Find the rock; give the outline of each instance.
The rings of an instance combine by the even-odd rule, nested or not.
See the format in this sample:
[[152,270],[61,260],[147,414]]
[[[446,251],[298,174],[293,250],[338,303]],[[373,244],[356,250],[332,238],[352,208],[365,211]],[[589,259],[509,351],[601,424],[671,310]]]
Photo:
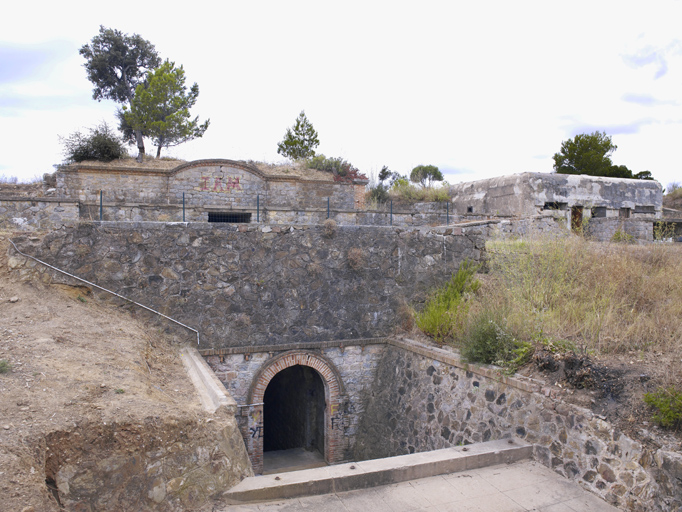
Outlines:
[[3,425],[3,429],[8,430],[10,429],[10,426],[8,425]]
[[16,296],[12,297],[9,300],[10,303],[15,303],[19,302],[20,298]]

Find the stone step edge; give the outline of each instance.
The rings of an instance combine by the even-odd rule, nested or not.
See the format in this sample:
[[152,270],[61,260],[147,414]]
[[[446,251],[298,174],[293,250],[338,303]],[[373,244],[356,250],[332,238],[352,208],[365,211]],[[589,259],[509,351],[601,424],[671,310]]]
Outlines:
[[220,501],[229,505],[266,501],[355,490],[390,484],[495,465],[515,462],[532,458],[533,445],[517,438],[511,438],[406,455],[336,465],[304,470],[246,478],[240,483],[221,495]]

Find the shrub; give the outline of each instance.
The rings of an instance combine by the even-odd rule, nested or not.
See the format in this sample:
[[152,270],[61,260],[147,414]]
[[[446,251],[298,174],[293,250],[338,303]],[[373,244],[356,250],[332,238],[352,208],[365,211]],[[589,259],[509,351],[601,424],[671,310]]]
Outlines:
[[2,359],[4,360],[0,360],[0,374],[10,372],[12,367],[9,361]]
[[335,236],[337,229],[337,223],[332,219],[326,219],[323,224],[324,235],[328,238],[332,238]]
[[375,187],[370,189],[367,195],[367,202],[379,205],[388,202],[390,198],[387,187],[383,184],[379,184]]
[[618,229],[611,238],[611,242],[618,243],[622,243],[631,244],[635,242],[634,236],[624,232]]
[[523,365],[533,355],[533,344],[517,339],[506,324],[505,319],[495,310],[485,309],[472,321],[467,330],[461,349],[462,356],[468,361],[486,364],[494,364],[506,368],[513,373],[517,368]]
[[127,156],[127,152],[125,148],[122,139],[105,123],[103,123],[93,129],[90,129],[87,135],[77,131],[65,138],[60,138],[61,142],[64,147],[64,153],[67,163],[73,163],[91,160],[107,162]]
[[356,179],[366,179],[366,176],[362,173],[350,163],[340,157],[334,158],[328,158],[323,155],[319,155],[310,159],[306,165],[309,168],[332,173],[335,181],[344,182],[351,182]]
[[348,252],[348,262],[350,266],[353,270],[361,270],[364,265],[365,261],[365,256],[363,252],[360,248],[350,248]]
[[468,311],[467,295],[475,292],[481,286],[475,275],[480,267],[467,260],[460,265],[457,272],[445,286],[435,291],[431,297],[426,303],[422,311],[416,314],[416,324],[424,333],[434,338],[439,344],[453,338],[456,332],[462,327]]
[[662,426],[668,428],[679,428],[682,424],[682,392],[678,391],[672,387],[666,388],[660,388],[656,391],[652,393],[646,393],[644,397],[645,403],[656,410],[653,416],[653,420]]

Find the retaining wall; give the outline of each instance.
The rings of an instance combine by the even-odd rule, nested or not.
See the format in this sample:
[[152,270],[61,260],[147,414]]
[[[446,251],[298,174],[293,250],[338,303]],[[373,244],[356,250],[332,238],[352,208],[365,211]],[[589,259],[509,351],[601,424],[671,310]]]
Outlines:
[[246,226],[203,224],[103,223],[81,223],[46,235],[42,240],[19,236],[16,241],[21,250],[46,262],[160,311],[201,332],[201,348],[275,344],[384,336],[393,330],[406,303],[413,304],[425,300],[427,293],[458,268],[463,259],[480,261],[485,239],[479,232],[453,228],[414,229],[340,226],[327,232],[323,226]]
[[614,505],[637,511],[678,510],[682,503],[682,456],[677,453],[651,449],[631,439],[589,411],[551,398],[549,389],[543,389],[536,383],[507,377],[494,370],[465,365],[453,353],[393,339],[377,367],[377,372],[357,432],[355,447],[357,460],[424,451],[459,445],[518,436],[535,445],[534,454],[536,459],[599,495]]

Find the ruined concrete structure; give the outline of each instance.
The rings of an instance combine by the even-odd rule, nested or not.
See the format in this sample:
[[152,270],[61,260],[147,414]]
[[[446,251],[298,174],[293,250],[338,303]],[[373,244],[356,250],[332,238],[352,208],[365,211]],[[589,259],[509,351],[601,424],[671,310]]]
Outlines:
[[454,213],[458,215],[472,215],[476,216],[526,218],[551,216],[567,229],[581,230],[596,240],[609,241],[618,230],[642,241],[652,241],[654,222],[662,217],[662,187],[657,181],[545,173],[521,173],[450,186]]

